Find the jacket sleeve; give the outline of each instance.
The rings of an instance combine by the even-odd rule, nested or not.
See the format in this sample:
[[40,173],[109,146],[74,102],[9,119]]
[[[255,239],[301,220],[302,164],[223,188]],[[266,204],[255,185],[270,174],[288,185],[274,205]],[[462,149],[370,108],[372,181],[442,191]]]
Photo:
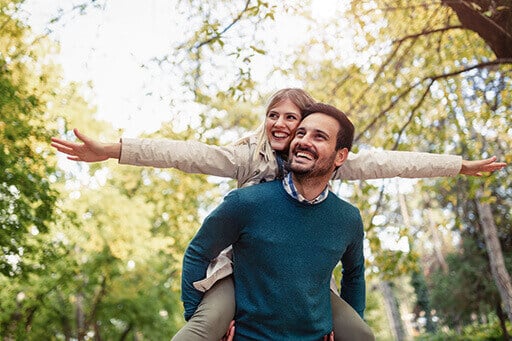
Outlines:
[[236,179],[243,178],[247,174],[252,154],[247,144],[237,145],[220,146],[210,145],[196,141],[187,141],[160,139],[149,139],[123,138],[121,142],[121,152],[119,163],[138,166],[148,166],[160,168],[175,168],[188,173],[197,173],[231,178]]
[[458,174],[462,166],[462,157],[454,155],[396,151],[370,150],[365,150],[356,154],[350,153],[346,162],[340,166],[333,176],[333,179],[358,180],[399,177],[406,178],[422,178],[454,176]]
[[184,255],[182,270],[182,299],[185,311],[184,316],[187,321],[195,312],[204,294],[195,288],[193,283],[201,279],[205,276],[209,263],[224,249],[235,242],[238,238],[242,224],[240,220],[244,218],[239,214],[242,210],[238,203],[239,201],[235,190],[227,195],[222,203],[206,217],[200,229],[190,243]]

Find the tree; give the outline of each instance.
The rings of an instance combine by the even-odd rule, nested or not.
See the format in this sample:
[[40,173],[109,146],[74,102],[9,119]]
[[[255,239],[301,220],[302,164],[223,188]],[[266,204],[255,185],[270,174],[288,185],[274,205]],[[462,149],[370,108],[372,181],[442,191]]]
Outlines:
[[0,170],[0,227],[0,243],[2,250],[0,257],[0,274],[4,276],[16,276],[34,266],[38,261],[31,258],[30,248],[35,245],[29,240],[40,233],[46,233],[51,222],[55,220],[55,208],[56,193],[49,180],[49,175],[54,172],[55,160],[49,157],[47,142],[55,127],[47,123],[55,121],[53,113],[47,110],[48,99],[59,80],[53,74],[55,66],[44,61],[44,56],[51,51],[52,47],[44,38],[30,45],[31,38],[28,28],[12,16],[20,2],[0,1]]

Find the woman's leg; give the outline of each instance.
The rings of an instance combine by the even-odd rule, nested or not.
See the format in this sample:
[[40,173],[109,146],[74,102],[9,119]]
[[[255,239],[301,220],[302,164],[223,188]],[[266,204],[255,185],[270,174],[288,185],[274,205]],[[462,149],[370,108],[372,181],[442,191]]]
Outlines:
[[234,288],[232,276],[229,276],[220,280],[211,287],[205,294],[195,313],[184,326],[172,339],[172,341],[184,341],[207,340],[218,341],[223,337],[227,330],[230,322],[234,319],[235,309],[235,303]]
[[373,333],[369,327],[354,309],[338,295],[331,291],[331,302],[334,334],[335,341],[374,341],[375,339]]

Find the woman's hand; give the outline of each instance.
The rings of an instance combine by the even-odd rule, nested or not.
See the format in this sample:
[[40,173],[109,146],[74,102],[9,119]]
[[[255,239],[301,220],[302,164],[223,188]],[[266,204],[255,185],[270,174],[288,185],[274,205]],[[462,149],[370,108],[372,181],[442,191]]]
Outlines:
[[63,153],[68,155],[67,159],[75,161],[94,162],[104,161],[110,158],[115,158],[120,159],[121,143],[103,143],[92,139],[81,133],[75,127],[74,132],[78,139],[84,143],[78,143],[66,141],[58,138],[52,137],[51,140],[51,146]]
[[234,337],[235,333],[235,322],[236,321],[232,320],[229,325],[228,330],[224,336],[220,341],[232,341]]
[[482,160],[471,161],[463,160],[461,169],[459,173],[460,174],[478,176],[482,176],[484,172],[491,172],[502,169],[507,165],[503,162],[496,162],[496,156],[493,157]]

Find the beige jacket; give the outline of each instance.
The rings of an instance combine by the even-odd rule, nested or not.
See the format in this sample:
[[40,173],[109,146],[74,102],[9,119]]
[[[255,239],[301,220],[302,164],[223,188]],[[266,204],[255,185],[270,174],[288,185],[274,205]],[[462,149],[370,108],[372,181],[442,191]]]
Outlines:
[[[185,172],[205,174],[238,179],[238,187],[243,187],[254,184],[275,179],[278,171],[278,167],[274,155],[267,155],[260,153],[261,158],[254,160],[253,156],[257,141],[255,136],[251,136],[242,143],[224,146],[209,145],[195,141],[181,141],[161,139],[141,139],[123,138],[119,163],[124,164],[142,166],[150,166],[160,168],[175,168]],[[356,154],[350,153],[348,159],[333,175],[333,179],[358,180],[399,177],[406,178],[421,178],[454,176],[458,174],[462,165],[462,158],[454,155],[374,150],[365,150]]]
[[[209,145],[195,141],[181,141],[161,139],[141,139],[123,138],[119,162],[123,164],[164,168],[175,168],[185,172],[205,174],[238,179],[238,187],[244,187],[259,183],[263,180],[268,181],[274,180],[278,173],[278,166],[274,155],[261,152],[260,158],[254,159],[253,155],[257,145],[256,136],[250,136],[241,143],[225,146]],[[333,175],[333,179],[357,180],[398,177],[409,178],[419,178],[453,176],[458,174],[462,165],[462,158],[458,156],[426,153],[368,150],[356,154],[350,153],[348,159]],[[220,254],[209,266],[206,278],[194,283],[195,289],[205,292],[218,280],[227,276],[232,273],[231,246]],[[336,283],[331,279],[331,289],[336,292]]]

